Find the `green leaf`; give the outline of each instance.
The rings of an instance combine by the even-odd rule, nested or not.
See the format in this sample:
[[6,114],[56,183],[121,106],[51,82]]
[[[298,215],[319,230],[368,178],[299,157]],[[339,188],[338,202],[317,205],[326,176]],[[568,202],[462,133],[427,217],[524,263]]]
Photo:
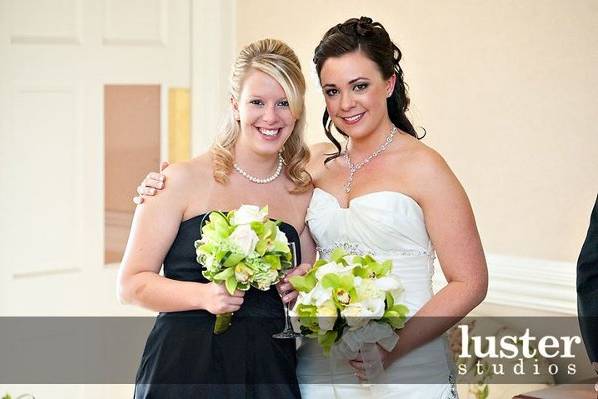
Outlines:
[[339,288],[341,284],[341,280],[339,275],[331,273],[324,275],[321,280],[322,286],[324,288]]
[[259,238],[264,238],[265,227],[263,223],[254,221],[250,223],[250,226]]
[[382,263],[381,268],[380,275],[378,276],[385,276],[389,274],[392,269],[392,262],[391,260],[387,260]]
[[279,256],[273,255],[267,255],[263,257],[263,258],[266,263],[270,264],[273,269],[280,270],[281,268],[281,264]]
[[372,263],[376,263],[376,261],[372,256],[368,254],[369,255],[365,255],[363,259],[363,263],[364,265],[368,265]]
[[289,249],[288,245],[283,242],[277,241],[273,241],[272,244],[272,252],[290,253],[290,249]]
[[233,276],[227,278],[225,284],[226,288],[230,295],[233,295],[237,287],[238,282],[237,281],[233,273]]
[[341,263],[341,259],[345,256],[347,255],[347,254],[343,248],[337,247],[332,252],[330,256],[330,260],[339,263]]
[[393,295],[389,292],[387,292],[386,295],[386,309],[392,309],[394,305],[394,300]]
[[337,331],[333,330],[325,333],[326,334],[320,335],[318,336],[318,340],[319,344],[323,347],[324,353],[328,354],[332,346],[336,340],[338,335]]
[[354,264],[363,264],[364,260],[365,259],[361,256],[355,255],[354,257],[353,255],[352,262]]
[[234,272],[233,268],[227,268],[218,273],[213,276],[215,280],[223,281],[227,279],[232,276],[234,276]]
[[251,287],[249,283],[238,283],[237,285],[237,289],[241,291],[247,291]]
[[353,288],[354,284],[353,276],[348,274],[339,275],[332,273],[327,274],[321,279],[322,283],[322,287],[327,288],[342,289],[348,291]]
[[265,237],[270,239],[273,240],[275,239],[277,234],[278,228],[275,222],[269,220],[264,224],[265,236]]
[[227,267],[231,267],[236,265],[242,261],[245,257],[245,255],[241,253],[235,252],[231,252],[224,262],[224,266]]
[[255,250],[260,256],[264,256],[264,255],[266,252],[268,246],[268,242],[267,239],[260,239],[256,245]]
[[303,292],[308,292],[312,290],[315,286],[317,282],[315,275],[316,274],[311,272],[303,276],[290,276],[289,281],[294,288],[298,291]]
[[363,278],[368,278],[369,276],[368,269],[364,267],[360,266],[357,266],[352,269],[352,274],[355,276]]
[[[213,253],[217,252],[217,246],[212,243],[203,243],[205,244],[200,244],[200,246],[198,247],[196,247],[198,251],[205,253]],[[196,243],[199,243],[201,241],[196,241]]]
[[407,306],[400,304],[395,304],[391,309],[391,310],[400,314],[403,316],[406,316],[409,312],[409,310]]
[[228,232],[230,225],[229,221],[225,215],[220,212],[211,212],[209,218],[209,223],[205,226],[212,225],[215,231],[221,233]]
[[490,386],[486,385],[483,390],[482,392],[483,394],[483,398],[486,399],[488,397],[489,393],[489,387]]

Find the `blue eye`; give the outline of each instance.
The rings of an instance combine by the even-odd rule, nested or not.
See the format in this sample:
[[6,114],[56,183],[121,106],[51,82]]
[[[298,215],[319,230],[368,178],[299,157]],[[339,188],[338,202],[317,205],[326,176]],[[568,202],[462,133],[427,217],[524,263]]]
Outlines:
[[278,105],[281,107],[288,107],[289,105],[289,104],[288,100],[283,100],[278,103]]
[[260,100],[254,99],[256,100],[250,100],[249,103],[255,105],[263,105],[263,102]]

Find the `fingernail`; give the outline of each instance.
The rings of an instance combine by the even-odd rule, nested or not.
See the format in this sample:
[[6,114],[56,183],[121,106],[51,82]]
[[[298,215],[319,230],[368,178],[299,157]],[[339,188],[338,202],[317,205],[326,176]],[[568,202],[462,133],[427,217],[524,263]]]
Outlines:
[[161,180],[159,181],[164,181],[164,175],[160,175],[159,179]]
[[153,194],[155,194],[156,189],[155,191],[155,189],[150,189],[150,193]]
[[163,187],[163,183],[159,183],[157,184],[158,188],[162,188]]

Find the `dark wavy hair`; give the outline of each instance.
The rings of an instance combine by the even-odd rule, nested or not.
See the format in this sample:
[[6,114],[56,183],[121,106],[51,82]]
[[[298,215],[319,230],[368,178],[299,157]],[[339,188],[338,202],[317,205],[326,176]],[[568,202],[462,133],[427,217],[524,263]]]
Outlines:
[[[421,139],[418,135],[405,113],[408,109],[410,101],[407,92],[407,87],[404,81],[402,68],[399,63],[402,57],[400,49],[393,43],[383,25],[378,22],[373,22],[371,18],[362,16],[360,19],[352,18],[329,29],[325,34],[315,50],[313,60],[319,77],[326,60],[331,57],[338,57],[356,51],[360,51],[370,59],[377,64],[384,79],[389,79],[395,73],[396,81],[392,95],[387,98],[387,107],[389,116],[393,124],[401,130],[416,138]],[[341,155],[341,146],[331,132],[331,120],[327,110],[325,109],[322,120],[326,136],[337,147],[337,153],[328,155],[327,162]],[[341,129],[335,128],[342,136],[348,137]]]

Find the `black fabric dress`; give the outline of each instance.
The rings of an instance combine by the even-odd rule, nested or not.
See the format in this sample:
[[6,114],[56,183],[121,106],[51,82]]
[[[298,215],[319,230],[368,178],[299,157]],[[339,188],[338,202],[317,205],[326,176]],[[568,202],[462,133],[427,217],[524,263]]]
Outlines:
[[598,373],[598,198],[597,196],[591,216],[587,235],[579,256],[577,266],[577,294],[578,314],[582,336],[589,358],[596,373]]
[[[274,339],[271,335],[284,329],[284,317],[283,304],[273,286],[268,292],[252,288],[246,292],[241,309],[234,314],[231,326],[224,334],[213,335],[215,316],[204,310],[160,313],[148,338],[136,378],[135,399],[199,398],[299,398],[300,394],[295,372],[296,364],[295,340]],[[181,223],[178,233],[164,261],[164,276],[179,281],[208,282],[201,274],[202,267],[197,263],[194,242],[201,237],[200,226],[204,218],[202,214]],[[290,225],[282,222],[279,227],[287,236],[289,242],[295,242],[298,265],[301,259],[298,232]]]

